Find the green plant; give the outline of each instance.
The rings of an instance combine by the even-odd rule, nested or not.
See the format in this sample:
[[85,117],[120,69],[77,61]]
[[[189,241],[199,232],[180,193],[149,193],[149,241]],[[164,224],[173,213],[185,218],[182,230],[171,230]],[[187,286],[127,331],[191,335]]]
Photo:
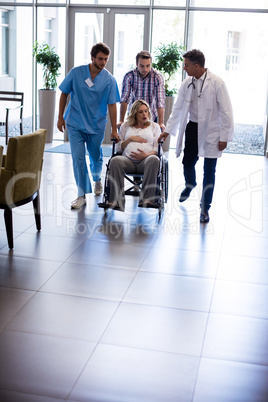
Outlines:
[[185,50],[185,45],[179,45],[175,42],[171,42],[170,44],[160,44],[155,50],[155,60],[152,64],[153,67],[161,73],[162,73],[165,79],[165,90],[166,96],[173,96],[177,92],[176,88],[169,88],[171,78],[172,78],[176,71],[180,68],[180,64],[183,60],[183,54]]
[[61,66],[59,57],[54,50],[54,47],[50,48],[48,44],[44,42],[41,45],[36,41],[33,47],[33,55],[36,59],[36,63],[43,65],[43,71],[44,87],[46,90],[53,89],[57,86],[57,78],[59,75],[59,70]]

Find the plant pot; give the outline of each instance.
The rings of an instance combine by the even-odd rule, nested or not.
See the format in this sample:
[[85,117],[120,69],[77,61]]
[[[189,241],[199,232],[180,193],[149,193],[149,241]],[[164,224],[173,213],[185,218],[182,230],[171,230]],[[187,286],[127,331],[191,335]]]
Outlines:
[[38,91],[39,99],[39,127],[47,130],[46,143],[51,143],[53,139],[54,123],[55,109],[56,95],[56,91],[54,90],[48,90],[42,89]]
[[[172,111],[173,106],[175,98],[174,96],[166,96],[165,99],[165,104],[164,121],[165,126],[167,122]],[[163,151],[165,151],[165,152],[169,150],[170,142],[170,134],[165,141],[163,145]]]
[[172,110],[175,98],[174,96],[166,96],[165,99],[165,106],[164,121],[165,126],[167,122]]

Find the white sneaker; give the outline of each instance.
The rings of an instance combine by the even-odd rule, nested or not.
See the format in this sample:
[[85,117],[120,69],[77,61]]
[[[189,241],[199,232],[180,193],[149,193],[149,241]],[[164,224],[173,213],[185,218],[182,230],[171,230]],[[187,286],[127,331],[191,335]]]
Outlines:
[[94,185],[94,191],[95,195],[100,196],[103,190],[102,184],[100,179],[99,181],[96,181]]
[[78,198],[71,202],[71,209],[77,209],[81,208],[81,207],[86,205],[86,201],[85,196],[78,196]]

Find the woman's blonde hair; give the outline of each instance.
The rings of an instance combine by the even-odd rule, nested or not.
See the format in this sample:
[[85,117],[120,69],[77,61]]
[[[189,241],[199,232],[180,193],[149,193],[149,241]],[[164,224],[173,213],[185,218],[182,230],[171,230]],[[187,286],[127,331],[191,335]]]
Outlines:
[[126,121],[130,127],[134,126],[136,123],[136,115],[138,111],[139,108],[144,105],[147,107],[148,111],[148,126],[150,123],[151,119],[151,115],[150,108],[147,102],[141,99],[135,101],[132,106],[129,114],[126,120]]

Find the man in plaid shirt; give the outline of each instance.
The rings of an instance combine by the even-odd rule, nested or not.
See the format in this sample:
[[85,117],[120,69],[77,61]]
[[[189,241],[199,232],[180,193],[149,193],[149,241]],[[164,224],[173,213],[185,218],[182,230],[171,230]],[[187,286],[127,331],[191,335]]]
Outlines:
[[120,120],[117,127],[120,127],[124,120],[127,109],[130,110],[131,106],[136,100],[143,99],[149,104],[153,121],[157,121],[163,131],[165,130],[164,121],[165,95],[164,78],[162,74],[161,74],[152,67],[152,57],[150,53],[144,50],[138,53],[136,57],[136,68],[126,73],[123,80],[120,109]]

